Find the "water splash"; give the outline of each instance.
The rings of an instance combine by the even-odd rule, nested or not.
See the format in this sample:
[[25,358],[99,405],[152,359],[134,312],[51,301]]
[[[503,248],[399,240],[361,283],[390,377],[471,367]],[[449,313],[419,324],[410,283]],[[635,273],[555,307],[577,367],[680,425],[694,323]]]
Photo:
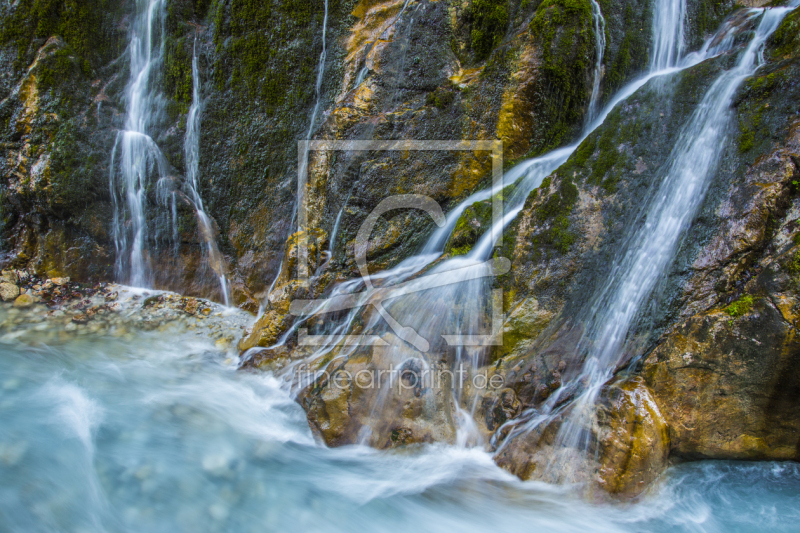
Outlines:
[[[356,446],[329,448],[316,445],[303,412],[270,375],[236,372],[224,364],[225,354],[217,352],[211,338],[194,337],[188,332],[139,332],[131,342],[87,333],[45,348],[40,341],[41,331],[30,330],[31,345],[6,341],[0,345],[0,508],[4,531],[128,531],[216,533],[226,531],[323,531],[337,533],[367,528],[371,531],[462,532],[529,530],[568,533],[592,532],[755,531],[793,532],[800,517],[796,499],[800,485],[800,466],[788,462],[734,463],[718,461],[684,464],[668,471],[663,484],[643,499],[626,505],[603,505],[581,500],[570,488],[522,481],[498,467],[483,450],[427,445],[405,452],[383,452]],[[80,435],[87,431],[96,451],[89,461]],[[77,433],[69,429],[73,424],[63,416],[65,410],[84,427]]]

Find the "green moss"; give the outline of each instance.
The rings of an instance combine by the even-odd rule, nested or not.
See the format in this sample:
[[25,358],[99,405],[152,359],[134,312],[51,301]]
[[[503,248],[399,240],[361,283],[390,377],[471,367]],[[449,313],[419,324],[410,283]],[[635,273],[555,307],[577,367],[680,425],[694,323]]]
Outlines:
[[780,87],[785,78],[785,74],[778,72],[750,79],[743,85],[738,110],[739,133],[738,140],[738,148],[740,153],[746,153],[756,148],[757,140],[765,140],[770,138],[772,134],[765,118],[769,105],[770,97],[774,91]]
[[745,126],[739,136],[738,143],[739,152],[744,153],[750,150],[754,147],[755,139],[755,133],[750,129]]
[[[535,217],[540,224],[547,224],[547,228],[540,232],[533,240],[534,244],[538,250],[554,249],[563,255],[567,253],[570,247],[574,243],[576,236],[570,230],[569,216],[578,198],[578,189],[569,177],[561,179],[558,190],[549,196],[546,201],[537,207],[535,211]],[[537,191],[537,195],[549,189],[553,180],[548,176]]]
[[69,49],[60,49],[45,58],[38,66],[38,81],[41,89],[46,90],[55,87],[65,80],[72,78],[75,75],[79,75],[81,71],[81,66],[79,60],[73,55]]
[[290,43],[300,40],[310,43],[316,43],[318,24],[322,22],[322,5],[301,0],[289,0],[275,4],[258,0],[231,0],[229,5],[219,0],[215,12],[215,40],[219,54],[219,60],[215,66],[217,87],[222,90],[229,83],[231,88],[252,98],[258,98],[263,104],[268,114],[272,115],[281,107],[303,104],[313,97],[314,76],[319,52],[316,46],[306,47],[286,46]]
[[445,252],[455,256],[467,254],[485,231],[491,226],[492,218],[492,200],[477,202],[466,208],[458,220],[451,236],[445,248]]
[[46,176],[50,192],[48,196],[52,208],[58,212],[77,212],[107,193],[107,183],[101,176],[96,174],[101,167],[98,152],[91,149],[85,128],[80,127],[80,117],[63,122],[57,131],[50,147],[51,158],[49,175]]
[[607,118],[600,130],[583,141],[574,154],[559,170],[560,175],[585,177],[587,183],[600,186],[607,193],[612,193],[616,191],[618,181],[623,172],[629,165],[628,159],[619,149],[619,145],[635,142],[646,135],[647,127],[636,120],[630,120],[624,121],[620,110],[615,110]]
[[166,11],[166,33],[174,35],[186,29],[191,21],[200,22],[207,14],[212,3],[212,0],[167,0]]
[[541,44],[542,54],[542,84],[543,89],[542,111],[551,121],[542,150],[561,145],[572,133],[573,127],[581,122],[588,97],[589,80],[586,73],[590,70],[594,53],[593,27],[590,0],[545,0],[539,6],[530,24],[530,30]]
[[125,3],[114,0],[19,0],[2,22],[0,29],[0,44],[6,45],[11,44],[16,45],[18,57],[16,68],[23,68],[26,54],[34,52],[30,47],[33,39],[46,39],[52,36],[60,36],[85,63],[80,66],[88,74],[92,69],[108,62],[120,53],[121,38],[122,33],[114,22],[115,14],[126,8]]
[[[481,72],[480,77],[486,80],[494,79],[503,84],[510,74],[513,61],[514,61],[516,53],[514,50],[510,49],[500,50],[493,54]],[[465,91],[470,89],[469,86]]]
[[455,99],[455,91],[451,88],[441,88],[441,87],[426,95],[426,105],[431,105],[436,107],[439,109],[443,109],[449,106]]
[[778,59],[789,56],[793,56],[797,54],[800,49],[800,8],[793,11],[785,17],[781,24],[771,37],[769,43],[769,47],[773,58]]
[[[788,261],[785,265],[785,268],[788,273],[794,277],[800,276],[800,251],[796,251],[795,253],[791,255]],[[800,239],[796,234],[793,239],[796,244]]]
[[181,112],[187,112],[192,100],[193,89],[192,72],[192,59],[191,52],[186,50],[189,45],[185,39],[177,39],[169,37],[165,40],[164,73],[164,89],[166,94],[173,98],[176,103],[183,104]]
[[469,15],[471,19],[471,44],[476,60],[482,60],[488,57],[493,49],[501,42],[506,32],[509,16],[509,0],[474,0]]
[[737,3],[730,0],[704,0],[695,3],[694,23],[695,37],[694,41],[698,43],[704,38],[716,31],[721,23],[733,10],[738,9]]
[[754,298],[750,295],[745,295],[740,298],[725,308],[724,311],[732,317],[736,318],[744,315],[750,312],[754,303]]
[[[649,61],[649,53],[650,45],[648,41],[649,34],[640,29],[636,30],[641,24],[642,17],[635,12],[632,5],[625,5],[623,29],[627,30],[616,54],[607,69],[604,81],[605,89],[605,94],[613,94],[634,74],[643,68]],[[650,20],[650,8],[649,4],[643,18]],[[609,44],[612,40],[606,39]]]

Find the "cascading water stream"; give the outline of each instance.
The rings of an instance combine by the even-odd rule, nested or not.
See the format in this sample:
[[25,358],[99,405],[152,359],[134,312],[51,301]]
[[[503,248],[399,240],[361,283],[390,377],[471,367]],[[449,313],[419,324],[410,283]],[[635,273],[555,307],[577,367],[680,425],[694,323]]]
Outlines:
[[731,108],[733,97],[743,81],[754,74],[761,64],[760,53],[765,41],[776,29],[790,8],[776,8],[765,10],[752,10],[752,14],[763,14],[753,37],[734,68],[723,72],[713,83],[682,132],[668,159],[660,185],[643,212],[644,225],[636,231],[621,261],[613,265],[611,273],[602,289],[592,302],[589,313],[590,320],[578,345],[578,353],[586,353],[583,369],[574,381],[583,384],[585,390],[573,404],[570,413],[560,428],[557,440],[564,448],[584,449],[595,410],[594,405],[601,388],[612,376],[626,352],[624,346],[637,316],[659,280],[666,272],[684,235],[703,200],[720,155],[732,113]]
[[[177,248],[178,242],[177,200],[181,193],[175,189],[174,179],[169,176],[169,165],[161,151],[148,132],[160,115],[163,100],[157,89],[153,87],[156,73],[161,66],[164,50],[164,0],[137,0],[138,13],[132,25],[128,53],[130,57],[130,79],[126,91],[127,113],[124,130],[119,132],[112,152],[110,175],[110,189],[114,205],[113,234],[116,250],[116,277],[135,287],[150,287],[152,274],[147,248],[148,238],[160,238],[159,234],[149,235],[148,221],[155,215],[147,212],[147,191],[149,183],[155,183],[158,202],[170,211],[164,215],[163,225],[172,228],[169,237]],[[224,270],[224,262],[217,245],[212,221],[204,209],[199,189],[199,156],[200,118],[202,104],[197,52],[195,39],[192,62],[193,97],[187,118],[187,126],[184,142],[184,152],[186,161],[185,198],[195,209],[200,235],[204,243],[209,264],[218,277],[223,300],[229,306],[229,292]],[[156,227],[162,214],[156,213]]]
[[[326,40],[328,17],[328,0],[324,0],[324,14],[322,32],[322,50],[318,61],[317,74],[315,85],[315,102],[310,119],[309,126],[305,136],[305,140],[310,140],[312,136],[322,98],[321,88],[324,77],[326,55],[327,53],[326,44]],[[300,164],[299,175],[306,175],[309,155],[307,148],[300,158]],[[295,205],[292,219],[297,215],[297,205]],[[300,231],[300,221],[298,216],[298,224],[297,231]],[[281,275],[279,270],[277,276]]]
[[308,131],[306,135],[306,139],[310,139],[315,125],[321,101],[321,89],[324,76],[326,56],[327,52],[326,45],[326,38],[328,18],[328,0],[324,0],[324,13],[322,33],[322,50],[319,57],[315,89],[315,104],[312,113]]
[[[585,354],[585,363],[577,376],[565,383],[539,408],[521,419],[526,421],[517,426],[515,421],[503,445],[521,433],[525,433],[551,420],[553,413],[565,406],[569,409],[556,437],[556,448],[564,457],[557,457],[549,464],[550,477],[561,479],[576,467],[575,457],[570,450],[586,453],[596,412],[595,403],[601,389],[613,376],[626,352],[625,343],[640,311],[671,263],[683,237],[704,198],[723,146],[727,127],[730,121],[732,100],[741,83],[759,68],[764,44],[791,8],[774,8],[765,10],[754,9],[747,14],[750,18],[761,16],[755,33],[734,68],[724,72],[714,81],[682,132],[668,159],[660,184],[643,208],[642,218],[644,225],[635,231],[621,260],[612,266],[611,273],[600,291],[592,298],[585,314],[588,320],[576,352]],[[731,50],[734,43],[732,25],[727,22],[717,35],[708,41],[700,52],[683,60],[695,62]],[[581,390],[576,399],[566,403],[567,396]]]
[[590,123],[594,120],[599,102],[600,94],[600,84],[603,72],[603,63],[606,44],[606,22],[603,16],[600,6],[596,0],[591,0],[592,14],[594,26],[595,40],[595,49],[596,59],[593,78],[592,94],[590,99],[589,110],[587,114],[587,121]]
[[685,47],[685,22],[687,10],[687,0],[657,0],[654,7],[653,27],[653,46],[650,71],[654,72],[664,70],[675,66],[683,54]]
[[205,244],[209,264],[219,279],[221,292],[225,306],[229,308],[229,291],[226,278],[224,261],[217,245],[214,228],[210,218],[204,210],[202,198],[199,192],[199,149],[202,103],[197,51],[197,39],[196,36],[193,47],[192,68],[193,94],[192,103],[187,118],[187,126],[184,143],[184,148],[187,175],[186,186],[190,198],[194,206],[200,231]]
[[150,277],[150,270],[145,257],[145,249],[148,236],[147,218],[145,214],[146,188],[152,174],[158,179],[166,176],[167,164],[162,153],[148,133],[159,106],[158,93],[151,87],[152,75],[160,67],[164,45],[164,9],[163,0],[137,0],[138,14],[132,24],[128,53],[130,60],[130,79],[126,92],[127,113],[124,130],[118,133],[112,153],[110,173],[110,186],[114,207],[114,214],[112,231],[116,250],[116,274],[118,279],[125,279],[133,286],[148,286]]
[[[732,29],[728,24],[697,53],[692,53],[681,59],[685,7],[681,1],[676,5],[668,0],[659,0],[654,19],[664,22],[655,26],[654,55],[660,58],[651,62],[650,73],[630,83],[618,92],[586,128],[577,143],[522,163],[505,174],[503,186],[515,184],[513,192],[504,199],[505,213],[500,222],[483,235],[467,256],[451,258],[429,269],[430,265],[439,257],[461,214],[473,203],[491,198],[491,189],[475,193],[452,210],[445,224],[432,234],[419,256],[409,258],[390,270],[371,275],[372,280],[379,280],[384,288],[398,287],[397,296],[403,295],[385,306],[397,322],[419,333],[421,337],[432,340],[431,352],[436,353],[444,348],[441,336],[454,330],[463,335],[476,335],[481,328],[481,306],[475,302],[485,301],[489,286],[485,280],[488,259],[500,233],[520,212],[528,195],[550,174],[565,162],[583,140],[604,122],[611,110],[653,78],[673,73],[729,50],[733,46]],[[336,337],[354,330],[367,331],[384,338],[390,331],[377,313],[370,316],[364,324],[358,324],[359,314],[354,306],[348,313],[345,320],[328,326],[323,335],[330,335],[331,343],[320,342],[321,346],[308,360],[330,353],[336,348]],[[405,341],[390,335],[395,360],[399,363],[413,358],[426,357],[410,347]],[[353,298],[352,293],[364,286],[360,279],[340,284],[334,288],[330,298]],[[480,349],[462,347],[457,349],[457,363],[464,362],[473,369],[478,366]],[[428,287],[424,278],[413,279],[427,268],[429,274],[446,274],[450,282],[445,286]],[[299,320],[283,335],[277,344],[282,344],[306,320]],[[336,358],[345,358],[354,352],[355,348],[341,346]],[[369,290],[359,296],[362,306],[373,296]],[[290,379],[294,392],[307,384]],[[328,313],[322,304],[310,314]],[[373,406],[373,412],[380,412],[382,397]],[[461,391],[456,387],[454,393],[457,400],[461,400]],[[418,309],[426,309],[426,313],[419,313]],[[459,442],[467,441],[459,435]]]

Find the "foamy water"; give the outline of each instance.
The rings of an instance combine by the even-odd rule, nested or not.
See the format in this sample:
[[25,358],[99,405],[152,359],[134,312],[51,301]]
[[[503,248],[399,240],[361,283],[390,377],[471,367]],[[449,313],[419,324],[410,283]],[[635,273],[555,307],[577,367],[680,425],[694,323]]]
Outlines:
[[236,372],[230,353],[220,351],[200,330],[136,332],[133,340],[78,331],[44,345],[39,340],[43,321],[15,339],[4,337],[0,352],[0,531],[165,531],[416,531],[634,531],[793,531],[800,518],[800,468],[792,463],[695,463],[674,468],[640,501],[633,504],[600,504],[583,501],[572,487],[520,481],[496,466],[484,451],[439,445],[385,452],[358,446],[329,449],[315,442],[302,410],[271,375]]

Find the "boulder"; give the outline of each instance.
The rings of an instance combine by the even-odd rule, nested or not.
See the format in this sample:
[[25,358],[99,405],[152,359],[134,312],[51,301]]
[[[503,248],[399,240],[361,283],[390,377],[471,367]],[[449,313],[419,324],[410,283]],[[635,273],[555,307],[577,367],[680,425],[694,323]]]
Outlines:
[[16,271],[12,270],[5,270],[0,274],[0,278],[3,283],[17,284],[19,282],[19,278]]
[[35,297],[32,294],[26,293],[20,295],[15,299],[13,303],[14,307],[21,307],[19,308],[29,307],[35,303],[36,301]]
[[20,290],[18,286],[14,284],[6,282],[2,282],[0,285],[0,298],[4,301],[12,301],[16,299],[20,294]]

